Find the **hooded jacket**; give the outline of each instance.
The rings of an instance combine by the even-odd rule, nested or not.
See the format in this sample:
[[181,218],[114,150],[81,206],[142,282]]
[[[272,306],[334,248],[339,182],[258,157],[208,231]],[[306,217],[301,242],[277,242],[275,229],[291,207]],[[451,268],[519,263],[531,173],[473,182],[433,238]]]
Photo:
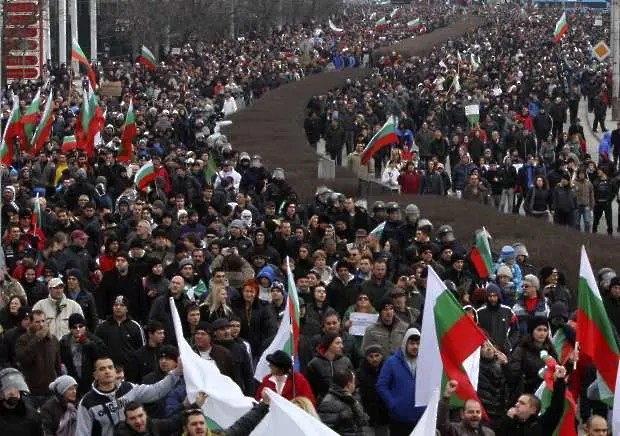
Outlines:
[[[496,345],[501,347],[504,352],[509,353],[517,344],[519,336],[519,331],[517,319],[511,308],[505,305],[501,304],[501,292],[498,286],[492,283],[487,288],[487,303],[477,310],[478,325],[486,331],[491,339]],[[488,299],[489,294],[494,293],[499,296],[497,304],[491,304]]]
[[381,370],[377,383],[377,388],[379,395],[386,405],[390,415],[391,420],[412,425],[417,424],[425,409],[424,407],[416,407],[415,402],[416,368],[417,360],[409,356],[406,352],[406,347],[408,339],[412,336],[421,334],[417,328],[410,328],[404,335],[401,346],[396,353],[387,360]]

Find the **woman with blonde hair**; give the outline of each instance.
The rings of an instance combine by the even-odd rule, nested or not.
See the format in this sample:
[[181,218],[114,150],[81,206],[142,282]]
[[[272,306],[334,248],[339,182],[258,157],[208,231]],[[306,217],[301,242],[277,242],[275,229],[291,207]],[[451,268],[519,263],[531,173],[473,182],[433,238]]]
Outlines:
[[312,402],[308,397],[302,396],[297,396],[291,400],[291,402],[307,413],[316,418],[319,419],[318,415],[314,406]]
[[230,319],[233,311],[228,305],[227,300],[228,296],[226,287],[215,285],[207,297],[205,302],[200,305],[201,319],[211,323],[217,319],[222,318]]

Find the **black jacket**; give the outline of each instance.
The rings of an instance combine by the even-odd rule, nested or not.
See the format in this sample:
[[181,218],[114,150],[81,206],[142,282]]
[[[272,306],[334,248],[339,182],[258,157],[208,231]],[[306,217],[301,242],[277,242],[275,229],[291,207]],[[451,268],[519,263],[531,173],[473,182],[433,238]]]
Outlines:
[[362,404],[369,417],[369,422],[372,427],[387,425],[389,421],[389,414],[386,406],[378,394],[376,386],[377,382],[383,363],[383,361],[378,368],[374,368],[364,359],[360,365],[360,367],[356,374],[357,383]]
[[81,378],[78,374],[73,360],[71,347],[72,341],[72,335],[68,332],[60,341],[60,357],[67,370],[67,374],[73,377],[78,383],[78,395],[80,397],[90,390],[92,382],[92,375],[94,371],[94,364],[97,356],[106,355],[110,352],[104,342],[98,337],[91,333],[87,333],[87,339],[82,345],[82,357]]
[[19,337],[28,331],[19,325],[5,332],[0,338],[0,368],[13,367],[17,368],[16,349],[16,344]]
[[264,350],[263,346],[265,339],[274,335],[277,330],[277,324],[268,305],[255,298],[250,308],[246,310],[244,300],[239,301],[233,306],[233,310],[241,320],[241,328],[240,335],[250,343],[254,359],[259,359]]
[[350,276],[346,282],[344,282],[335,274],[333,278],[326,289],[328,305],[335,309],[340,315],[342,317],[349,306],[355,304],[358,292],[358,282],[351,273]]
[[120,324],[111,316],[97,328],[95,335],[99,337],[107,347],[115,364],[121,365],[126,369],[131,363],[133,353],[145,344],[142,328],[139,323],[129,317]]
[[144,321],[148,304],[148,299],[143,287],[141,278],[131,272],[131,268],[127,276],[121,276],[115,268],[114,270],[104,273],[100,287],[97,292],[98,298],[98,311],[103,315],[107,315],[112,313],[112,306],[116,296],[121,295],[126,296],[129,302],[128,308],[129,314],[138,321]]
[[329,389],[328,393],[320,403],[317,409],[320,418],[323,423],[342,436],[364,436],[363,426],[368,423],[368,418],[359,402],[349,393],[342,388],[332,384]]
[[126,379],[131,382],[136,383],[140,383],[145,376],[155,370],[158,366],[158,359],[157,354],[159,350],[159,347],[152,348],[147,344],[133,353],[131,363],[125,370]]
[[550,405],[542,415],[538,416],[535,415],[523,423],[504,415],[499,427],[497,435],[516,436],[547,436],[552,434],[562,416],[564,403],[564,397],[566,386],[565,381],[560,379],[555,381],[554,388]]
[[167,419],[155,419],[147,418],[147,433],[137,433],[124,421],[119,423],[114,429],[113,436],[165,436],[173,434],[179,434],[182,430],[182,416],[179,414]]
[[[92,332],[97,328],[98,322],[98,315],[96,303],[94,297],[92,293],[81,288],[77,296],[74,300],[79,304],[82,309],[88,330]],[[68,299],[72,299],[70,294],[67,290],[65,293]]]
[[261,402],[253,407],[253,408],[240,418],[230,427],[224,431],[223,436],[248,436],[262,420],[269,411],[269,406],[266,404]]
[[478,325],[485,330],[493,341],[504,353],[509,354],[518,341],[519,337],[519,331],[516,318],[511,308],[502,304],[491,305],[488,303],[477,310]]
[[502,417],[506,409],[506,386],[504,372],[506,366],[502,367],[498,361],[494,359],[486,359],[481,356],[480,361],[478,384],[477,390],[479,398],[491,420],[493,422]]
[[0,427],[3,435],[36,436],[43,436],[43,430],[40,417],[34,409],[25,403],[23,398],[15,409],[8,409],[0,401]]
[[[46,401],[40,410],[40,415],[43,427],[46,434],[55,435],[62,417],[67,409],[67,404],[58,395],[54,395]],[[77,409],[77,404],[75,406]]]
[[[170,344],[177,345],[172,319],[169,300],[170,296],[171,296],[169,291],[163,295],[156,298],[151,307],[148,319],[158,321],[164,324],[165,328],[165,343]],[[186,319],[186,308],[192,303],[184,292],[183,294],[174,300],[177,309],[181,319],[181,323],[184,333],[189,331]]]
[[522,339],[521,344],[514,349],[509,359],[509,367],[507,373],[511,396],[511,400],[516,400],[520,394],[527,393],[533,394],[537,389],[542,381],[539,375],[539,370],[546,365],[540,356],[540,351],[544,349],[554,358],[557,360],[557,355],[550,341],[545,342],[540,349],[534,342],[530,334]]
[[353,370],[353,366],[350,360],[345,356],[339,356],[333,361],[329,360],[321,353],[317,353],[315,357],[310,361],[308,365],[306,377],[318,401],[320,401],[328,392],[332,379],[333,375],[337,372],[349,370]]
[[229,351],[232,357],[233,363],[233,379],[239,386],[246,396],[254,396],[256,385],[254,381],[252,361],[244,345],[233,340],[229,341],[216,341],[215,344]]

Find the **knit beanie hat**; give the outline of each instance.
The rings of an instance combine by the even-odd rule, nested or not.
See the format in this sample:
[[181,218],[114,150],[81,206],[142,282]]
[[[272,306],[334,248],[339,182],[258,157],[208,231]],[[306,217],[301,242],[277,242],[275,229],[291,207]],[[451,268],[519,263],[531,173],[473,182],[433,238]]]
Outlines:
[[56,394],[62,396],[70,387],[78,385],[77,384],[76,380],[72,377],[68,375],[61,375],[53,381],[48,386],[49,390]]
[[527,330],[529,334],[533,334],[531,333],[538,327],[542,325],[548,327],[548,320],[546,317],[540,316],[536,316],[528,321]]

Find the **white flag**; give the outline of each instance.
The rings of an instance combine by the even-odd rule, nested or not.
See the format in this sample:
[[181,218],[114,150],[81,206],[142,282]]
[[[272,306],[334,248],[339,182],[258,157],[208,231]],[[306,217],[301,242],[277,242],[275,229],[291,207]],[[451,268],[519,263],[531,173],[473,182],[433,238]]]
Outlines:
[[208,398],[203,407],[203,413],[221,428],[228,428],[238,419],[251,409],[254,403],[253,398],[245,397],[239,386],[227,376],[222,375],[214,362],[203,359],[192,349],[183,336],[180,319],[173,298],[170,298],[170,305],[174,328],[183,367],[183,371],[188,399],[193,403],[196,398],[196,394],[201,391],[207,394]]
[[422,416],[409,436],[431,436],[436,434],[438,403],[440,399],[439,389],[435,389],[432,395],[427,407]]
[[344,29],[340,28],[339,28],[333,23],[331,19],[329,19],[329,26],[331,30],[337,33],[340,33],[344,31]]
[[269,389],[265,390],[270,399],[270,407],[269,412],[252,433],[251,436],[266,436],[283,435],[306,436],[337,436],[338,434],[325,425],[319,420],[281,396]]

